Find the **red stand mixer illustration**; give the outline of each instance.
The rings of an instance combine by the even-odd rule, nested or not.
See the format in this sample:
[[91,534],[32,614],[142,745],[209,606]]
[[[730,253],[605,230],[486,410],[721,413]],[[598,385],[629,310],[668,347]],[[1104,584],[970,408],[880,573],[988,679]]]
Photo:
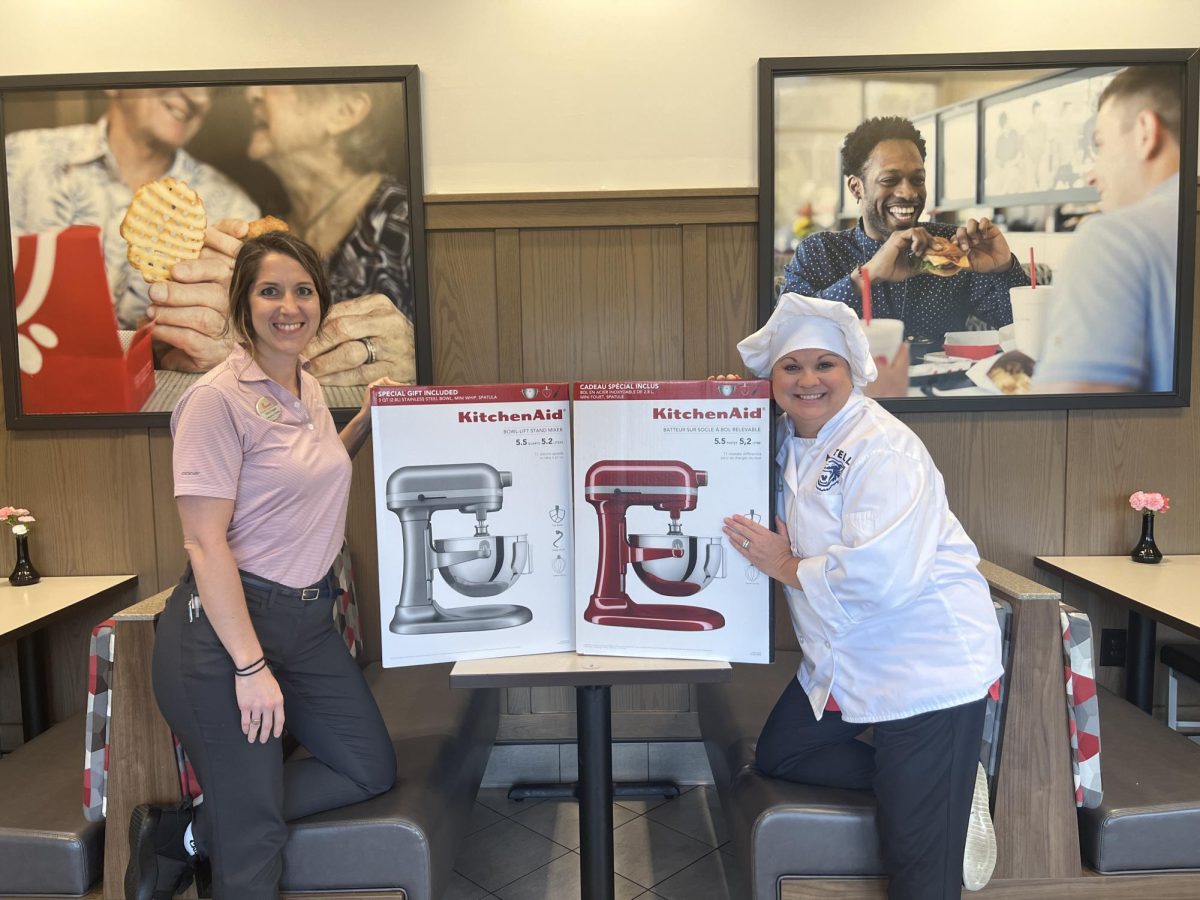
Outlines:
[[[596,585],[583,618],[594,624],[682,631],[705,631],[723,627],[726,621],[717,610],[688,605],[635,603],[626,592],[626,567],[632,565],[640,581],[657,594],[682,598],[698,593],[715,578],[724,577],[724,550],[721,539],[684,535],[679,522],[680,513],[696,509],[699,488],[707,485],[707,473],[676,460],[601,460],[590,466],[585,479],[585,499],[596,508],[599,522],[598,567]],[[651,506],[670,515],[667,534],[627,534],[627,508],[640,505]]]

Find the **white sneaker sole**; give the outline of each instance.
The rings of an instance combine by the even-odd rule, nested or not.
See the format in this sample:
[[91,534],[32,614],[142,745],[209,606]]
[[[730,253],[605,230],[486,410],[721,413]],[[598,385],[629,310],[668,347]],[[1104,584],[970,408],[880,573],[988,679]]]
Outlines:
[[980,762],[977,768],[974,791],[968,827],[963,863],[963,885],[969,891],[978,891],[987,885],[993,873],[997,859],[997,849],[994,829],[989,810],[989,796],[985,770]]

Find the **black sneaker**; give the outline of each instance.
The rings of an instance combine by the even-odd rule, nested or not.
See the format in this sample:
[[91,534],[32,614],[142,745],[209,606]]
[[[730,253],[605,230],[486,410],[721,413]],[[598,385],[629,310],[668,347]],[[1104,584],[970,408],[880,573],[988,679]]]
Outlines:
[[129,829],[129,859],[124,882],[126,900],[167,900],[188,887],[192,881],[196,858],[185,850],[184,837],[188,825],[192,819],[192,808],[190,800],[173,807],[139,805],[132,813]]

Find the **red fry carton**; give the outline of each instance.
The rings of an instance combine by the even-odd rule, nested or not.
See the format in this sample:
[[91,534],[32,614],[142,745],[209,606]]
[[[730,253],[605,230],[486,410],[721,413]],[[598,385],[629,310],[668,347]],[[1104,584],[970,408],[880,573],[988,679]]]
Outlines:
[[56,232],[22,235],[15,243],[14,272],[22,409],[27,414],[135,412],[142,407],[155,385],[150,331],[138,330],[127,350],[122,347],[106,272],[99,226],[75,225]]

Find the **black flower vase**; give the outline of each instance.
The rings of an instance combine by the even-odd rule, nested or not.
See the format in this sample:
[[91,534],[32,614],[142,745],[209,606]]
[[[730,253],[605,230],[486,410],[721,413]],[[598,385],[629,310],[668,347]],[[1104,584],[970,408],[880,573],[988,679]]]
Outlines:
[[16,535],[16,564],[9,578],[10,584],[14,586],[25,586],[38,583],[41,577],[29,558],[28,547],[28,535]]
[[1132,560],[1139,563],[1154,564],[1159,563],[1162,559],[1163,555],[1156,545],[1154,538],[1154,512],[1144,510],[1143,515],[1141,536],[1137,544],[1132,550],[1130,554]]

